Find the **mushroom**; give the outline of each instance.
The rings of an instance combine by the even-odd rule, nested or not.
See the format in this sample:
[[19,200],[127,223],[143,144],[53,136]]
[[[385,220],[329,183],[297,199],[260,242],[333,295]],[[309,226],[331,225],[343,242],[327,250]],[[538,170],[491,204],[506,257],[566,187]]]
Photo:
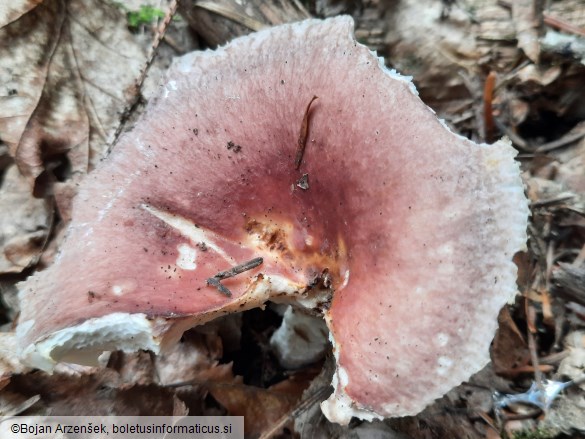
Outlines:
[[346,424],[352,416],[368,419],[414,414],[486,365],[499,309],[514,296],[516,270],[511,257],[525,245],[528,209],[513,148],[505,141],[481,146],[451,132],[419,98],[409,79],[385,68],[381,59],[352,38],[353,22],[348,16],[280,26],[237,39],[219,50],[190,53],[173,64],[167,80],[132,131],[124,135],[107,159],[84,179],[73,206],[73,219],[55,264],[19,285],[22,308],[18,332],[27,363],[49,371],[58,360],[93,365],[104,351],[148,349],[156,353],[175,342],[186,329],[228,313],[261,306],[268,300],[321,310],[329,328],[337,366],[333,381],[334,393],[321,407],[330,420]]

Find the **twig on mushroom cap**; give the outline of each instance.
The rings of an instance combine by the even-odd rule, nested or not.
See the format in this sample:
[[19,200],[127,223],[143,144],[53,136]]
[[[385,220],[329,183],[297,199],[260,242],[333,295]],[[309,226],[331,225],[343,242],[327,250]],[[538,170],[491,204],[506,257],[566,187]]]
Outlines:
[[231,297],[232,295],[231,291],[226,287],[222,284],[220,283],[219,279],[213,277],[206,280],[208,285],[216,287],[220,293],[221,293],[228,297]]
[[220,280],[236,276],[237,275],[250,270],[257,267],[263,263],[263,257],[258,257],[251,260],[241,264],[235,266],[226,271],[218,272],[214,277]]
[[298,141],[298,145],[296,154],[295,159],[295,169],[299,169],[305,150],[308,131],[308,126],[309,112],[312,104],[319,96],[314,96],[308,104],[306,108],[302,122],[299,136]]
[[223,294],[229,297],[232,295],[230,290],[222,284],[221,285],[220,280],[232,277],[257,267],[263,263],[263,257],[258,257],[244,263],[237,265],[233,267],[228,270],[219,272],[213,277],[207,279],[207,284],[215,287]]

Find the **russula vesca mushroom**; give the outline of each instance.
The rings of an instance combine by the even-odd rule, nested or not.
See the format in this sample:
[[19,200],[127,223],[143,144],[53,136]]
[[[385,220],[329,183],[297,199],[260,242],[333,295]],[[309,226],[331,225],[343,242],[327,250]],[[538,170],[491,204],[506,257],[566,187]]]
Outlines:
[[[274,28],[238,39],[217,51],[196,52],[180,58],[171,69],[167,81],[132,131],[124,135],[108,158],[84,180],[73,207],[73,219],[55,264],[20,285],[22,311],[18,328],[26,361],[47,370],[57,361],[92,362],[106,350],[161,349],[188,328],[227,313],[260,306],[268,299],[324,309],[337,363],[333,395],[321,406],[329,419],[346,424],[353,415],[365,419],[414,414],[485,365],[499,310],[516,292],[513,254],[524,246],[528,211],[514,151],[507,142],[480,146],[450,132],[419,99],[410,80],[384,68],[381,60],[352,38],[353,22],[346,16],[323,21],[313,20]],[[306,141],[299,165],[296,158],[303,135]],[[235,266],[240,268],[230,276],[217,276]]]

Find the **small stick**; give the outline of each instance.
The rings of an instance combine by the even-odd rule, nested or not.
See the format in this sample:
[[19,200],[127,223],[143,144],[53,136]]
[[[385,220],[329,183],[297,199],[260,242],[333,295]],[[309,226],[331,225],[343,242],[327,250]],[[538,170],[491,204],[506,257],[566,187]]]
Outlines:
[[233,277],[239,274],[257,267],[263,263],[263,257],[259,257],[253,259],[249,261],[235,266],[225,271],[219,272],[213,277],[220,280],[228,278]]
[[545,12],[543,21],[547,25],[553,27],[562,31],[575,34],[581,36],[585,36],[585,29],[574,25],[570,23],[555,16]]
[[494,121],[492,104],[493,100],[493,95],[495,86],[496,76],[495,72],[491,71],[488,75],[485,82],[483,98],[484,102],[484,134],[486,142],[491,143],[494,131]]
[[494,118],[495,126],[506,135],[518,149],[527,152],[533,152],[533,151],[526,141],[508,127],[503,124],[498,118]]
[[213,277],[208,279],[207,280],[207,284],[209,285],[217,288],[219,292],[223,294],[228,297],[231,297],[232,295],[231,291],[226,287],[224,285],[220,283],[219,279]]
[[534,375],[536,384],[540,390],[543,390],[542,372],[539,363],[537,349],[537,344],[535,336],[537,329],[535,325],[536,315],[536,311],[528,299],[525,299],[525,310],[527,318],[527,336],[528,344],[532,365],[534,368]]
[[549,142],[538,147],[535,152],[538,153],[542,153],[547,152],[563,147],[572,143],[578,141],[585,136],[585,130],[580,132],[572,133],[554,141]]
[[263,257],[258,257],[244,263],[237,265],[233,267],[228,270],[219,272],[213,277],[207,279],[207,284],[217,288],[219,292],[223,294],[228,297],[231,297],[232,294],[230,290],[222,284],[221,284],[220,280],[228,278],[233,277],[239,274],[257,267],[263,263]]
[[295,159],[295,168],[297,171],[300,167],[301,163],[304,153],[306,145],[308,130],[309,113],[312,104],[318,97],[314,95],[313,97],[307,106],[304,114],[299,135],[297,149]]

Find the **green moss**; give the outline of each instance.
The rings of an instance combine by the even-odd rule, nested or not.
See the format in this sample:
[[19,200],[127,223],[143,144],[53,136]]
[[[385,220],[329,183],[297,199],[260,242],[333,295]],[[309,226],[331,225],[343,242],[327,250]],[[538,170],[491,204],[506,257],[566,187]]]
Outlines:
[[119,2],[114,2],[115,5],[121,9],[126,12],[128,27],[132,30],[138,30],[142,26],[149,24],[160,18],[165,18],[165,13],[161,9],[155,8],[151,6],[146,5],[142,5],[139,10],[135,11],[129,10],[123,3]]

